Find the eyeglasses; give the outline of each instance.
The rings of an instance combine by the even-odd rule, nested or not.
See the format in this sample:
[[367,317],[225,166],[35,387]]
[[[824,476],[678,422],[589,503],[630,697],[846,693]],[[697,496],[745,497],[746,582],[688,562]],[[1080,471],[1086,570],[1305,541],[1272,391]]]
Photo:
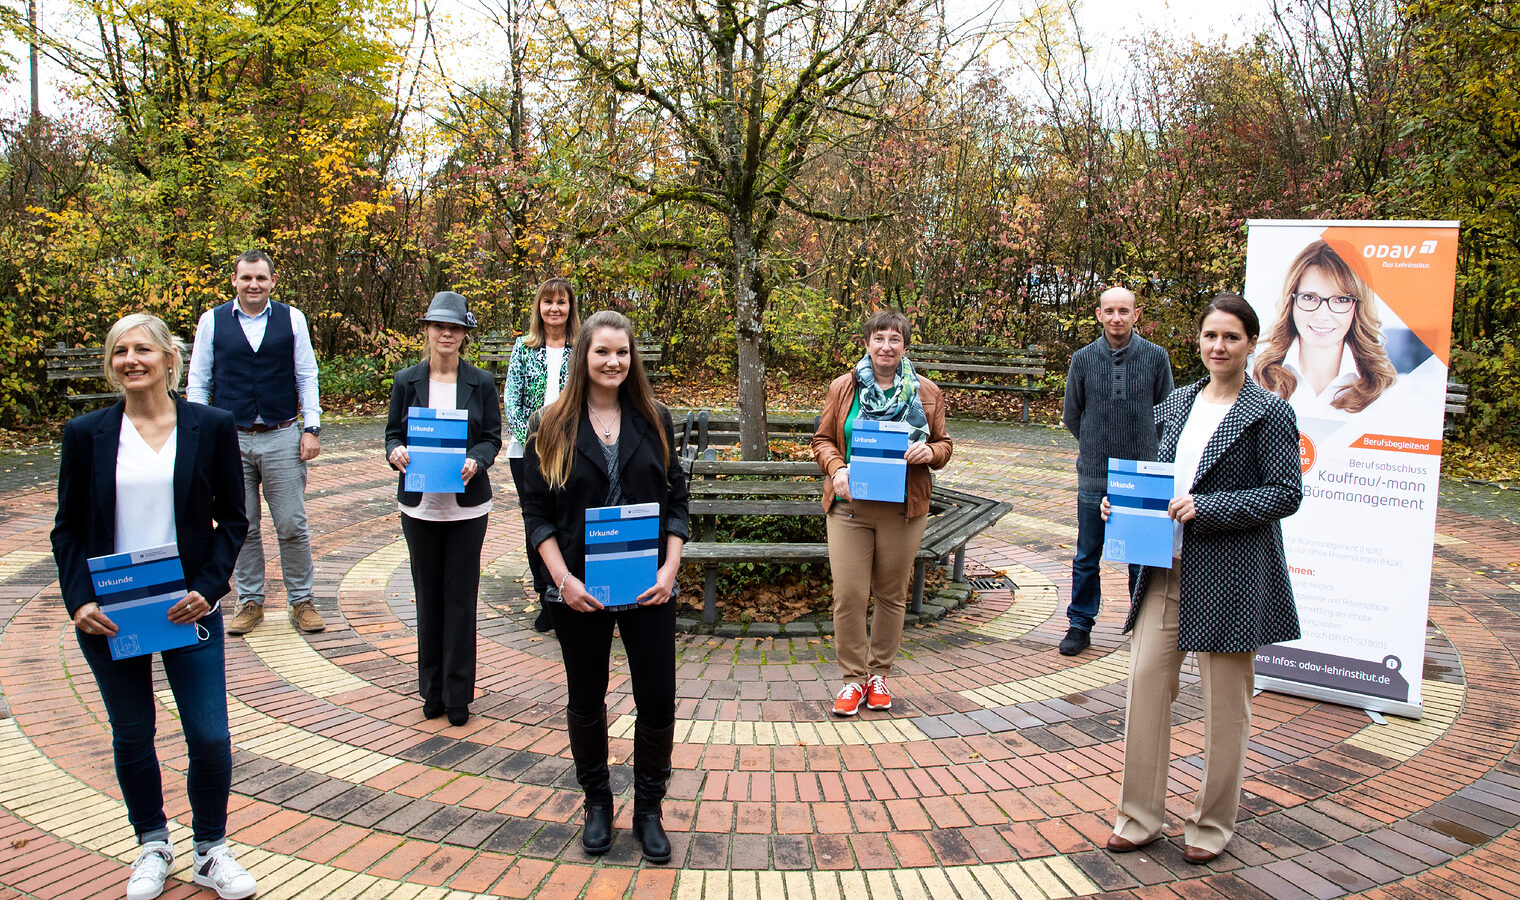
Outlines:
[[1331,311],[1337,314],[1345,314],[1353,310],[1360,299],[1353,296],[1339,295],[1327,297],[1322,297],[1312,292],[1298,292],[1291,294],[1294,305],[1300,310],[1307,312],[1313,312],[1319,309],[1322,304],[1328,303]]

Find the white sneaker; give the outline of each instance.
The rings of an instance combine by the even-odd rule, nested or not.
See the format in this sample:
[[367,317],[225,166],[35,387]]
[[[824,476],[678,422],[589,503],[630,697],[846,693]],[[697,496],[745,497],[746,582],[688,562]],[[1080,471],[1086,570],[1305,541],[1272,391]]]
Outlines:
[[239,900],[253,896],[257,890],[256,879],[236,861],[231,851],[226,844],[219,844],[204,855],[195,852],[193,862],[193,881],[200,885],[213,888],[223,900]]
[[173,863],[173,852],[171,844],[164,841],[150,841],[141,845],[126,890],[127,900],[152,900],[162,894],[165,882]]

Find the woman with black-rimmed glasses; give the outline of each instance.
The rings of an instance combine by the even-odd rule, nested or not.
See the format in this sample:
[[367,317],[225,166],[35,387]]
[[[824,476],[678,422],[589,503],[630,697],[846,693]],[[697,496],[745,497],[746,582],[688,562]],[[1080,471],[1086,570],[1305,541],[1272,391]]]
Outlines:
[[1302,415],[1335,419],[1363,411],[1398,379],[1384,344],[1382,329],[1370,288],[1362,277],[1323,240],[1316,241],[1301,251],[1288,268],[1277,310],[1277,320],[1267,334],[1268,345],[1259,354],[1254,367],[1255,381],[1286,400]]

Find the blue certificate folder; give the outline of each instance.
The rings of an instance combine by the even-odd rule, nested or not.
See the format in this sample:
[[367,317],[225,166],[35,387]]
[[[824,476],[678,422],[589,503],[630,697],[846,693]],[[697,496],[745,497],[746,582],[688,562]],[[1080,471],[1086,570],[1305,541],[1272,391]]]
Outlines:
[[443,493],[463,493],[465,486],[461,474],[468,444],[468,412],[463,409],[444,410],[416,407],[408,408],[407,447],[410,458],[404,478],[404,488],[408,491]]
[[1107,493],[1110,504],[1110,516],[1105,527],[1104,558],[1114,562],[1171,568],[1174,525],[1166,509],[1174,495],[1174,464],[1109,458]]
[[587,509],[585,529],[585,583],[587,592],[607,609],[636,607],[637,597],[655,584],[658,565],[659,507],[657,503],[638,504]]
[[892,502],[905,501],[906,465],[904,457],[910,441],[910,426],[904,422],[855,419],[851,426],[849,469],[849,488],[852,499]]
[[87,563],[97,599],[104,613],[118,628],[117,636],[107,639],[112,658],[118,660],[193,645],[198,641],[195,625],[170,623],[167,610],[186,596],[187,591],[176,544],[161,546],[88,559]]

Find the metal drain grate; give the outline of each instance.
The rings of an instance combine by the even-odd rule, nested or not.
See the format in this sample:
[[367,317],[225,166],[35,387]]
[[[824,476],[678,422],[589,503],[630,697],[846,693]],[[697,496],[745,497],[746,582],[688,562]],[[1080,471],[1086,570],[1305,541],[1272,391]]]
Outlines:
[[1016,585],[1005,575],[972,579],[969,583],[974,590],[981,591],[1012,590],[1016,589]]

